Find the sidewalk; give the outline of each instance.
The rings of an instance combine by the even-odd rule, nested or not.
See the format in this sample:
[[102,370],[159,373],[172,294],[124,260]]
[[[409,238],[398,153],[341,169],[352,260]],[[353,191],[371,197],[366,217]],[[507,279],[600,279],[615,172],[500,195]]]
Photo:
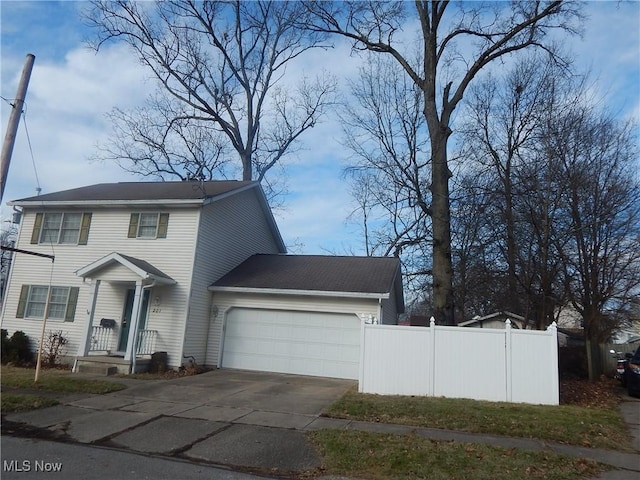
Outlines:
[[[306,431],[328,428],[349,429],[398,434],[415,434],[434,440],[489,444],[502,447],[545,451],[591,459],[619,468],[600,476],[599,480],[623,480],[640,478],[640,399],[626,398],[620,406],[634,438],[635,454],[557,444],[533,439],[505,437],[426,428],[333,419],[320,416],[322,408],[317,401],[319,395],[324,395],[324,406],[331,397],[339,398],[344,385],[316,380],[312,383],[298,385],[296,379],[288,378],[280,383],[267,379],[260,387],[248,382],[241,384],[239,379],[215,376],[203,377],[180,382],[146,383],[131,382],[130,389],[110,394],[69,400],[61,405],[41,410],[6,415],[3,420],[3,434],[27,435],[74,443],[89,444],[192,462],[219,465],[265,473],[309,471],[321,466],[321,459],[305,438]],[[219,378],[219,384],[211,386]]]

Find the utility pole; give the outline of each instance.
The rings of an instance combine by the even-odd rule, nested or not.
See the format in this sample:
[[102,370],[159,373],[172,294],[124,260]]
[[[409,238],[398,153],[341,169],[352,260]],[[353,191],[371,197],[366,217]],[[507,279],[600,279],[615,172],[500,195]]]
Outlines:
[[27,54],[15,100],[13,104],[2,148],[0,163],[0,178],[1,180],[0,203],[3,198],[10,162],[20,118],[23,110],[23,106],[29,81],[35,58],[34,54]]

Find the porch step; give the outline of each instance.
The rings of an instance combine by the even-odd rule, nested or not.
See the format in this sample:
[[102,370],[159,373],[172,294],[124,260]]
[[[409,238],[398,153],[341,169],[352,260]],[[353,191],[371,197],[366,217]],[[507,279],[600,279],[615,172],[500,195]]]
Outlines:
[[79,372],[107,376],[117,374],[128,374],[130,369],[130,362],[121,357],[111,356],[103,356],[91,355],[93,356],[78,357],[76,361],[76,371]]
[[[131,367],[131,362],[121,357],[111,356],[105,356],[91,355],[76,358],[76,370],[77,372],[108,376],[109,375],[120,374],[129,375]],[[137,358],[135,367],[136,373],[146,372],[148,370],[150,358]]]
[[108,376],[118,374],[118,368],[115,366],[106,366],[98,364],[79,364],[76,370],[80,373],[84,373],[100,375]]

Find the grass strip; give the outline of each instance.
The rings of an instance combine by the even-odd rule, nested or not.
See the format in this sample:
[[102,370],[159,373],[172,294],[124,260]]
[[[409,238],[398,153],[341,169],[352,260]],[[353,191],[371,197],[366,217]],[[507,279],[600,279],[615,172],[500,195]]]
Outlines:
[[0,384],[4,387],[8,387],[33,390],[45,390],[66,393],[76,393],[103,394],[118,391],[127,387],[122,384],[108,381],[92,380],[74,378],[72,373],[68,370],[48,369],[42,370],[38,382],[34,382],[34,377],[35,371],[31,369],[20,368],[3,366],[1,371]]
[[592,477],[609,468],[591,460],[567,457],[544,452],[536,452],[483,445],[433,441],[413,435],[395,435],[346,430],[319,430],[308,435],[323,456],[326,470],[323,474],[350,476],[372,480],[391,479],[469,480],[503,480],[544,478],[550,480],[559,479],[568,480]]
[[324,414],[336,418],[456,430],[461,431],[541,439],[556,442],[590,447],[632,451],[627,428],[620,412],[616,409],[591,408],[568,405],[550,406],[478,401],[474,400],[426,397],[368,395],[350,391],[327,410]]
[[2,413],[17,412],[21,412],[54,406],[60,404],[56,399],[29,394],[13,394],[3,393],[0,399],[1,409]]

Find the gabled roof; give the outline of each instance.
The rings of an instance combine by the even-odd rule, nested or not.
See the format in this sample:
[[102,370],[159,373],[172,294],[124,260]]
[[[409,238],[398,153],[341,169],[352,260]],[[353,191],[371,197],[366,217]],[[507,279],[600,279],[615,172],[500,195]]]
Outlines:
[[102,269],[114,264],[119,264],[127,268],[143,279],[155,281],[161,284],[170,285],[177,283],[173,279],[146,261],[133,257],[115,252],[113,252],[95,261],[76,271],[76,275],[84,278],[93,276]]
[[24,206],[41,206],[42,204],[75,205],[102,203],[124,203],[128,204],[144,202],[163,203],[178,203],[182,202],[193,203],[203,203],[208,199],[223,196],[239,190],[259,186],[258,182],[238,181],[169,181],[165,182],[132,182],[106,183],[87,186],[25,198],[8,202],[9,205]]
[[389,298],[391,292],[395,292],[398,305],[404,308],[404,304],[400,274],[400,263],[398,258],[386,257],[321,256],[313,255],[296,255],[258,254],[251,257],[209,287],[213,291],[253,291],[296,294],[319,294],[355,297]]

